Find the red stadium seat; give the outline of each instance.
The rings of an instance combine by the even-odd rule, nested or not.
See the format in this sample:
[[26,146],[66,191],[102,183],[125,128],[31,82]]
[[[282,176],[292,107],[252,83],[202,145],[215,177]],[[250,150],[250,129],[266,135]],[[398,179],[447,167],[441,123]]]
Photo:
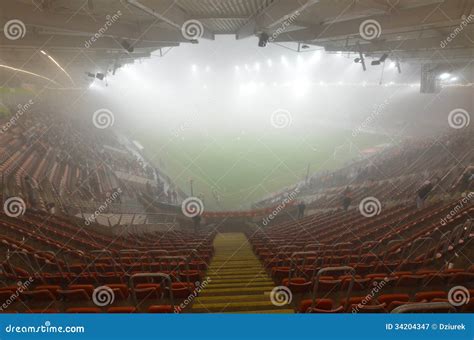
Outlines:
[[426,301],[424,302],[429,302],[433,300],[434,299],[443,299],[447,297],[447,293],[443,291],[429,291],[425,292],[419,292],[415,294],[415,301],[419,302]]
[[101,313],[101,309],[96,307],[71,307],[73,308],[68,308],[66,311],[66,313],[77,313],[75,314],[82,313]]
[[111,307],[107,309],[107,313],[135,313],[137,312],[137,308],[135,307],[121,306],[123,307]]

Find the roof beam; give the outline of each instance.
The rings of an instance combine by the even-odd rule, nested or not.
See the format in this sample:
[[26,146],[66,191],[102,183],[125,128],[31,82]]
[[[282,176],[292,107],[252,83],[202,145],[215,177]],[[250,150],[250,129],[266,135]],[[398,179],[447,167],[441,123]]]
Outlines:
[[[127,0],[127,3],[136,8],[166,23],[179,32],[181,32],[182,27],[188,20],[193,19],[186,14],[177,4],[176,0],[162,0],[158,1],[150,0]],[[214,34],[205,27],[203,27],[201,38],[214,40]]]
[[464,10],[459,6],[459,0],[452,0],[439,4],[431,5],[408,9],[401,9],[389,15],[380,15],[372,16],[323,25],[319,25],[304,29],[290,32],[292,34],[283,33],[278,36],[276,41],[315,41],[325,39],[346,38],[349,36],[359,36],[359,28],[362,22],[369,19],[375,20],[381,25],[382,35],[412,29],[426,27],[443,24],[452,25],[459,25]]
[[[326,51],[338,51],[359,52],[359,48],[362,53],[388,52],[421,50],[440,49],[440,45],[441,39],[433,37],[434,38],[417,39],[386,41],[375,41],[372,43],[364,43],[360,40],[356,40],[361,44],[352,44],[348,46],[340,44],[322,43]],[[470,40],[462,36],[458,36],[447,45],[447,48],[470,48],[474,50],[474,45]]]
[[102,17],[95,20],[89,15],[84,15],[77,13],[71,16],[66,16],[63,14],[50,11],[45,11],[38,13],[38,9],[34,6],[11,0],[2,0],[0,3],[0,23],[3,28],[4,23],[14,18],[22,21],[27,27],[26,36],[32,32],[31,26],[57,31],[56,34],[75,35],[80,35],[86,37],[90,37],[98,33],[103,30],[102,36],[111,37],[136,41],[158,41],[181,42],[188,42],[184,38],[181,33],[174,30],[169,30],[157,27],[151,26],[152,22],[147,25],[143,25],[143,29],[138,25],[128,23],[123,21],[119,15],[117,20],[110,25],[106,26],[107,19]]
[[289,18],[298,16],[302,12],[308,7],[320,1],[318,0],[306,0],[302,1],[298,0],[275,0],[272,4],[258,12],[244,25],[240,28],[236,34],[236,39],[243,39],[254,35],[264,31],[268,31],[272,32],[276,26],[280,25]]
[[[114,50],[125,51],[119,40],[108,37],[103,37],[98,39],[94,42],[91,42],[86,38],[78,36],[69,36],[45,34],[33,34],[33,33],[26,36],[22,39],[14,40],[7,39],[4,35],[0,35],[0,49],[7,48],[40,49],[72,49],[76,50],[80,49],[89,50]],[[180,43],[171,43],[167,42],[163,43],[150,42],[146,41],[145,42],[141,41],[136,43],[133,47],[136,49],[146,48],[144,49],[158,49],[162,47],[174,46],[178,46]]]

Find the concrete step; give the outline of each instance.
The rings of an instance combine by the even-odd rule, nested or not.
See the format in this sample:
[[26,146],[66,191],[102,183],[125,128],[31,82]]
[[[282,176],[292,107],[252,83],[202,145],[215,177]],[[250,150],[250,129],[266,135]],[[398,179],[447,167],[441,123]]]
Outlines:
[[252,277],[244,278],[240,277],[222,278],[217,278],[219,277],[212,278],[211,283],[222,284],[242,283],[259,282],[266,282],[270,284],[274,284],[272,280],[265,276],[260,277],[250,276]]
[[207,270],[207,275],[209,276],[213,274],[221,275],[230,274],[251,274],[266,273],[264,269],[262,268],[253,268],[233,269],[228,269],[224,267],[220,268],[222,269]]
[[194,312],[200,312],[204,313],[211,312],[220,312],[243,311],[263,310],[284,309],[288,309],[287,306],[283,308],[273,305],[271,301],[267,300],[268,301],[252,301],[230,302],[208,303],[204,304],[198,303],[194,303],[192,310]]
[[200,292],[200,296],[216,296],[231,295],[262,294],[265,292],[271,292],[274,287],[274,284],[266,286],[250,287],[224,288],[214,288],[206,287]]
[[213,289],[218,288],[240,288],[253,287],[257,287],[273,285],[273,282],[269,280],[265,281],[245,282],[221,283],[216,283],[212,281],[207,285],[205,289],[209,288]]
[[266,273],[254,274],[223,274],[219,273],[219,274],[215,273],[214,275],[213,273],[211,280],[212,282],[216,281],[217,282],[220,280],[243,280],[262,279],[269,279]]
[[262,310],[242,311],[228,312],[224,312],[222,313],[229,314],[231,313],[236,314],[282,314],[293,314],[296,312],[292,309],[275,309],[273,310]]
[[199,302],[203,304],[208,303],[232,302],[253,301],[269,301],[270,297],[270,293],[264,293],[260,294],[244,295],[220,296],[200,296],[194,299],[195,302]]

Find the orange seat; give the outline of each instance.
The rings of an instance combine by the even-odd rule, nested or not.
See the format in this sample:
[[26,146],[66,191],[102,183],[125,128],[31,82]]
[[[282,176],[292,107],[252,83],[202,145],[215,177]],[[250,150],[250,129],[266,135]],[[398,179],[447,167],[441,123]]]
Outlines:
[[426,292],[419,292],[415,294],[415,301],[419,302],[424,301],[430,302],[431,301],[436,298],[443,299],[447,297],[447,293],[443,291],[428,291]]
[[395,301],[399,301],[404,302],[409,301],[409,295],[407,294],[387,294],[377,297],[377,300],[380,304],[385,303],[386,305],[390,305],[391,302]]
[[331,292],[335,291],[339,288],[341,284],[341,280],[322,280],[320,279],[318,284],[318,288],[317,288],[319,292]]
[[76,290],[81,289],[85,291],[91,298],[95,289],[93,285],[89,284],[72,284],[68,286],[68,290]]
[[90,295],[83,289],[77,289],[71,290],[67,289],[69,290],[59,290],[57,291],[59,295],[63,300],[70,301],[86,301],[91,299]]
[[175,313],[175,311],[171,305],[153,305],[148,308],[148,312],[151,313]]
[[404,301],[393,301],[388,305],[387,310],[389,312],[390,312],[394,309],[400,306],[408,304],[413,304],[418,302]]
[[127,285],[125,284],[107,284],[106,286],[110,288],[114,293],[114,299],[117,300],[124,300],[128,298],[129,294],[129,290]]
[[368,305],[359,305],[361,304],[356,305],[352,305],[350,310],[354,313],[384,313],[388,310],[386,310],[386,305],[387,304],[383,303],[382,304],[374,305],[366,304]]
[[120,306],[118,307],[112,307],[108,308],[107,313],[135,313],[137,312],[137,308],[136,307]]
[[[348,307],[346,311],[347,312],[349,312],[353,309],[351,308],[353,305],[357,305],[356,306],[363,303],[364,300],[366,305],[371,303],[370,298],[369,300],[367,296],[357,296],[355,297],[349,297],[348,302]],[[346,299],[342,299],[340,302],[340,306],[344,306],[346,302]]]
[[101,313],[101,309],[96,307],[74,307],[72,308],[68,308],[66,311],[66,313]]
[[[362,279],[355,279],[354,282],[352,289],[354,291],[359,291],[367,289],[371,283],[371,279],[369,278],[366,278]],[[347,278],[343,280],[341,288],[342,290],[346,290],[349,288],[351,280],[350,278]]]
[[401,275],[396,284],[399,287],[417,287],[422,281],[425,277],[424,275]]
[[[333,306],[333,300],[331,299],[315,299],[315,303],[313,308],[320,309],[328,310],[332,310]],[[312,299],[305,299],[300,302],[300,305],[298,309],[300,313],[306,313],[311,306],[312,304]]]
[[292,278],[291,280],[287,279],[284,279],[282,283],[283,285],[288,287],[291,291],[291,292],[295,294],[308,292],[311,290],[312,286],[312,282],[308,281],[304,278]]
[[0,301],[5,301],[9,300],[13,302],[10,303],[13,303],[18,302],[17,299],[10,299],[11,297],[15,295],[15,291],[11,290],[7,290],[5,289],[0,291]]
[[44,289],[35,289],[37,290],[29,291],[25,291],[21,294],[30,301],[42,301],[55,302],[56,300],[56,296],[52,294],[50,290]]
[[29,309],[25,312],[27,313],[42,314],[51,314],[60,313],[60,311],[56,309]]
[[50,291],[53,295],[57,297],[57,292],[60,288],[61,290],[61,286],[57,285],[38,285],[40,286],[36,286],[35,290],[46,290]]
[[194,285],[193,283],[179,282],[173,282],[172,284],[172,288],[173,296],[177,298],[186,298],[192,293],[194,289]]
[[470,283],[474,281],[474,273],[468,272],[460,272],[458,273],[453,274],[449,275],[452,277],[449,280],[449,284],[463,284]]

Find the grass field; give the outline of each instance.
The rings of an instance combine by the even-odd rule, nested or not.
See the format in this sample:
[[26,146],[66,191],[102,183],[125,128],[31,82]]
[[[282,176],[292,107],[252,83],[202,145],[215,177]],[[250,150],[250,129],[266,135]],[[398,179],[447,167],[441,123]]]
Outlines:
[[[387,142],[386,138],[379,135],[361,134],[354,138],[351,132],[325,128],[316,133],[296,133],[283,135],[277,131],[265,134],[240,132],[239,133],[211,134],[199,133],[174,135],[145,135],[139,139],[145,148],[145,154],[159,167],[172,178],[175,183],[187,193],[190,194],[190,179],[193,179],[194,195],[202,197],[207,210],[235,210],[246,208],[252,203],[273,192],[304,179],[309,165],[311,173],[322,170],[335,168],[356,157],[360,150]],[[219,196],[219,202],[215,199]]]

